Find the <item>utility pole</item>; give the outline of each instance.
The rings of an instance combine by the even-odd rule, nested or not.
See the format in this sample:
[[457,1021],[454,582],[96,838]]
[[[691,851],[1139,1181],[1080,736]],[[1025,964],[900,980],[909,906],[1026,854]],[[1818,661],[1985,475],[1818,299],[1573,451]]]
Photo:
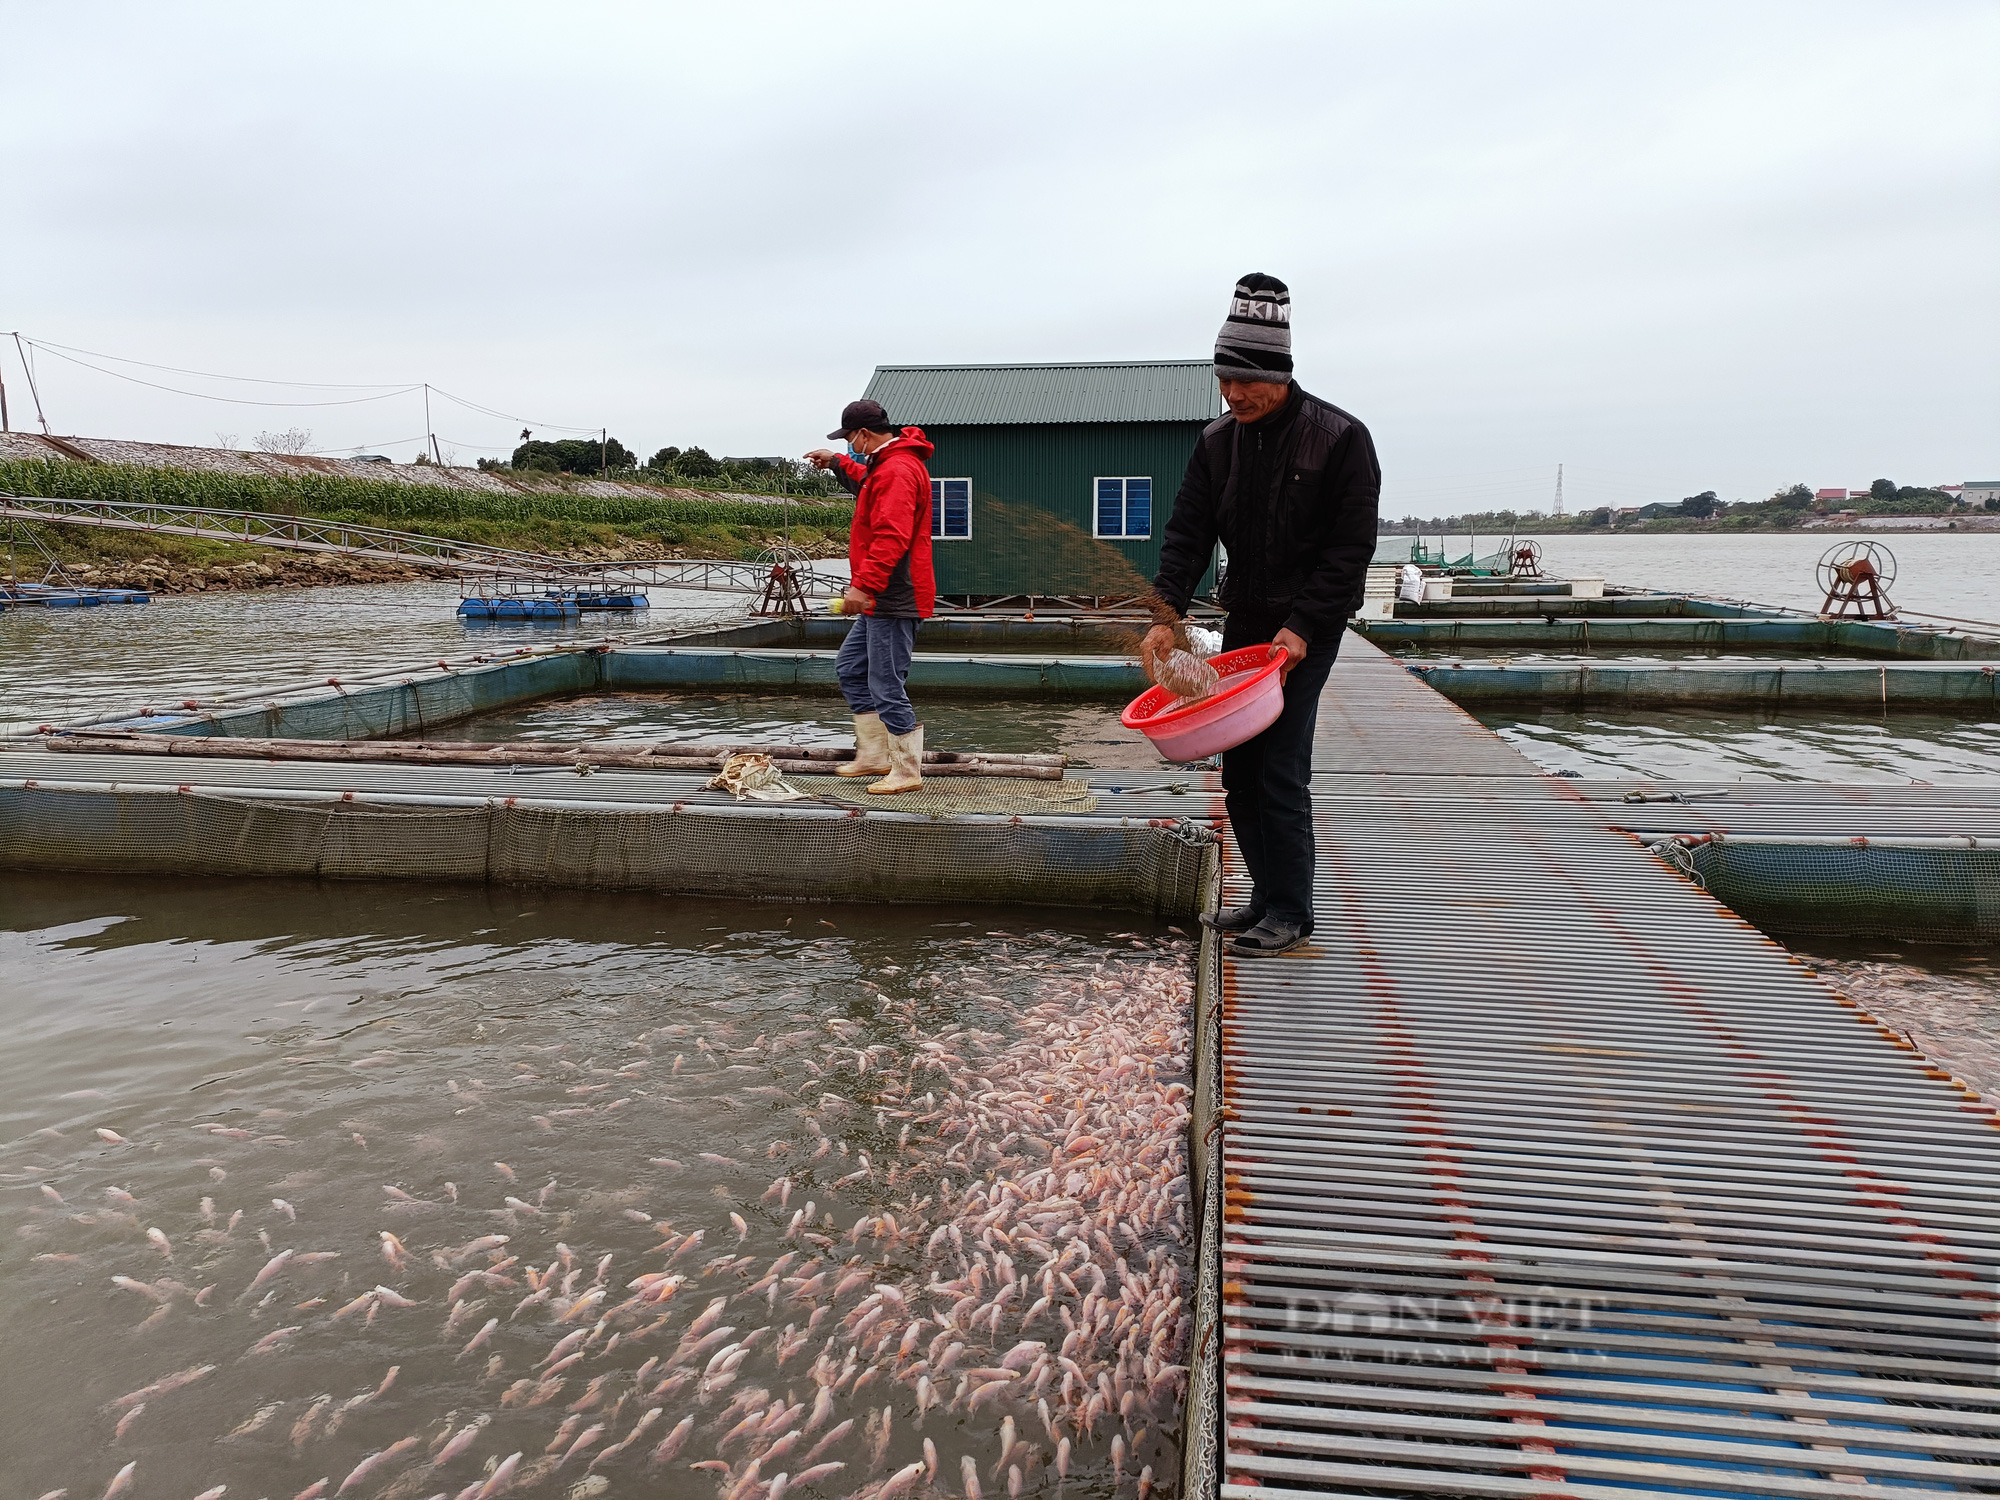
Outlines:
[[0,432],[9,432],[11,429],[8,418],[8,413],[4,381],[4,371],[0,371]]
[[1555,517],[1559,519],[1565,517],[1565,505],[1563,487],[1563,464],[1559,463],[1556,481],[1553,512]]
[[432,423],[429,396],[429,385],[425,383],[423,389],[426,420],[426,438],[437,466],[442,467],[442,460],[436,437],[432,428]]
[[39,397],[38,386],[34,378],[34,374],[23,349],[21,335],[16,331],[12,336],[16,342],[17,354],[21,361],[36,408],[38,420],[45,436],[50,435],[50,430]]
[[600,457],[600,479],[608,477],[608,428],[601,428]]

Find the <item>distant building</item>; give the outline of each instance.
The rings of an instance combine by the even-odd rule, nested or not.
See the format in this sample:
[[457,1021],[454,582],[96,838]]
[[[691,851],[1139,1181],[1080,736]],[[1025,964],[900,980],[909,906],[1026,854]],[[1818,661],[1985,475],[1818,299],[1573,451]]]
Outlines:
[[1846,487],[1815,490],[1813,500],[1816,508],[1823,508],[1835,504],[1844,504],[1851,496],[1851,492]]
[[2000,479],[1983,481],[1965,481],[1960,488],[1959,498],[1963,504],[1982,507],[1993,501],[2000,500]]
[[972,603],[1024,595],[1127,598],[1145,589],[1158,568],[1162,532],[1200,432],[1223,411],[1210,359],[1200,360],[1019,365],[878,366],[864,394],[882,403],[892,424],[920,426],[936,447],[932,461],[932,553],[938,594],[955,602]]

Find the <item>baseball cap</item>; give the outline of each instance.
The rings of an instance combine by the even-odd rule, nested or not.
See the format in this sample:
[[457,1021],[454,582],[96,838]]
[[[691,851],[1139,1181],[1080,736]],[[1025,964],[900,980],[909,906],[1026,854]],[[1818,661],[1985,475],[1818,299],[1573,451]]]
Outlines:
[[871,399],[859,399],[846,404],[841,414],[839,427],[827,435],[829,439],[844,439],[857,430],[887,431],[892,428],[885,409],[880,403]]

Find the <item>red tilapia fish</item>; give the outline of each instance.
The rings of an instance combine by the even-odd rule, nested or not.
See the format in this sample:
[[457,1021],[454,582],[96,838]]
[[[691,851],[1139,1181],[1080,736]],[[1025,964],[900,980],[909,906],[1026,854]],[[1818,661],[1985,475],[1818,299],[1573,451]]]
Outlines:
[[[141,1180],[147,1147],[108,1142],[120,1185],[55,1172],[32,1213],[63,1276],[103,1253],[104,1317],[147,1318],[133,1364],[168,1369],[106,1407],[101,1450],[77,1457],[72,1496],[153,1492],[147,1485],[278,1495],[274,1474],[324,1473],[297,1500],[496,1500],[508,1492],[593,1496],[612,1482],[678,1495],[712,1487],[719,1500],[882,1500],[1053,1491],[1067,1479],[1150,1492],[1172,1473],[1189,1332],[1187,1132],[1192,995],[1181,944],[995,935],[938,941],[963,961],[904,975],[895,965],[846,987],[830,1018],[801,1009],[767,1032],[692,1003],[638,1035],[545,1030],[456,1060],[424,1150],[467,1148],[433,1174],[406,1161],[400,1186],[357,1175],[395,1149],[394,1115],[342,1120],[308,1164],[290,1138],[204,1124],[213,1193],[247,1183],[242,1209],[216,1197],[183,1209]],[[149,1446],[224,1405],[211,1475],[190,1472],[187,1446],[153,1460]],[[360,1390],[314,1389],[318,1370],[353,1369],[360,1349],[389,1354],[416,1378],[375,1365]],[[647,1156],[674,1111],[700,1122],[677,1158]],[[391,1088],[415,1052],[378,1047],[367,1088]],[[805,942],[806,967],[848,954],[841,937]],[[641,1179],[599,1177],[607,1149]],[[78,1193],[110,1207],[79,1214]]]

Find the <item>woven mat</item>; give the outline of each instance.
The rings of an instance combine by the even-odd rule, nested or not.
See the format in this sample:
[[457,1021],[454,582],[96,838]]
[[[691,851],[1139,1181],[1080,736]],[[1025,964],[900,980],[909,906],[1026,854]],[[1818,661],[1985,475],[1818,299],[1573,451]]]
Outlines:
[[945,816],[968,813],[1007,814],[1089,813],[1097,809],[1098,801],[1087,781],[1069,779],[1054,781],[1004,777],[931,778],[920,791],[893,795],[872,796],[866,792],[869,779],[787,774],[785,781],[800,791],[821,800],[885,810],[916,812]]

